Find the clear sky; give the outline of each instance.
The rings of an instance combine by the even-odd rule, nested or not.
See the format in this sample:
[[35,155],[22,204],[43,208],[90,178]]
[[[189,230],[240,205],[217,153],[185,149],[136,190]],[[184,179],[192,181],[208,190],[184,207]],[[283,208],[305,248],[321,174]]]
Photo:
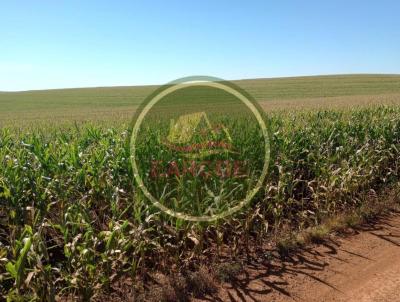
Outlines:
[[160,84],[185,76],[202,74],[228,79],[347,73],[400,73],[400,1],[359,1],[345,0],[291,1],[269,0],[261,1],[213,0],[193,1],[189,0],[145,1],[9,1],[0,3],[0,90],[17,90],[74,87],[152,84]]

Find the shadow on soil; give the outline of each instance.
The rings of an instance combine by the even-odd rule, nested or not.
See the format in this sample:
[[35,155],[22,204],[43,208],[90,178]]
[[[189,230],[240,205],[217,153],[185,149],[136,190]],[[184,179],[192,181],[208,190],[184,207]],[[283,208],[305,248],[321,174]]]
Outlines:
[[[258,251],[257,255],[250,257],[243,263],[244,267],[243,271],[232,280],[224,285],[226,293],[222,299],[216,296],[203,298],[201,301],[264,301],[266,295],[276,292],[290,299],[296,300],[296,294],[289,291],[290,287],[290,279],[294,277],[299,277],[310,278],[327,286],[336,291],[341,292],[337,288],[320,278],[320,273],[326,269],[331,261],[335,261],[349,262],[345,259],[347,254],[353,257],[359,257],[369,261],[374,261],[360,254],[352,252],[341,247],[343,239],[350,239],[352,235],[355,235],[361,232],[367,232],[383,240],[400,247],[400,228],[392,225],[388,222],[388,216],[382,216],[369,222],[354,228],[347,232],[325,239],[319,244],[312,245],[298,249],[283,256],[275,251],[269,250]],[[395,215],[399,215],[398,211]]]

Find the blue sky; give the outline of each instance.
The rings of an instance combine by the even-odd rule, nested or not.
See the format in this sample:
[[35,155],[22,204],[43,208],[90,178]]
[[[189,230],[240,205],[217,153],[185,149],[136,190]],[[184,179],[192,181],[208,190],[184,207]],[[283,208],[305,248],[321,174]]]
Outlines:
[[400,73],[400,1],[354,1],[350,0],[320,1],[220,1],[216,0],[190,1],[155,1],[3,1],[0,5],[0,90],[17,90],[74,87],[152,84],[160,84],[185,76],[202,74],[230,79],[346,73]]

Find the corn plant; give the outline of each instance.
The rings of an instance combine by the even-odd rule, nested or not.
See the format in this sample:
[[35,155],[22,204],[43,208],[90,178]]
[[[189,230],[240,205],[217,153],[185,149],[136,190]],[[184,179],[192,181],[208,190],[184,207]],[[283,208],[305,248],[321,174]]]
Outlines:
[[[299,230],[317,224],[325,217],[342,211],[354,209],[362,205],[361,194],[399,181],[400,163],[400,108],[382,106],[352,110],[287,111],[269,114],[271,134],[271,158],[268,177],[260,191],[249,206],[233,216],[211,223],[194,223],[171,217],[151,205],[136,186],[132,174],[127,143],[127,125],[107,125],[98,123],[33,126],[27,129],[9,128],[0,131],[0,295],[11,300],[54,300],[58,295],[88,300],[110,290],[120,278],[136,278],[151,270],[169,271],[171,267],[182,265],[214,246],[230,248],[233,256],[254,241],[260,243],[285,224]],[[258,139],[245,123],[235,125],[241,136],[240,147],[256,159],[261,151],[254,148]],[[157,153],[144,140],[139,152]]]

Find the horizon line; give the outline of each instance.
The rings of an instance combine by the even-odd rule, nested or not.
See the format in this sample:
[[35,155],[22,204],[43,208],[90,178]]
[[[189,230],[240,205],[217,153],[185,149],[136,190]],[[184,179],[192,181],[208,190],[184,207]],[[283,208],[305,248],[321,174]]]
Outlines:
[[[400,73],[341,73],[337,74],[334,73],[330,74],[316,74],[304,75],[288,76],[266,77],[247,78],[233,79],[221,79],[224,80],[234,82],[254,80],[274,80],[283,79],[298,78],[321,77],[348,76],[400,76]],[[162,86],[171,82],[167,82],[162,84],[143,84],[121,85],[112,85],[108,86],[106,85],[92,86],[70,87],[48,88],[31,89],[21,90],[0,90],[0,93],[15,93],[34,92],[47,91],[66,90],[89,89],[93,89],[122,88],[126,88],[143,87]]]

